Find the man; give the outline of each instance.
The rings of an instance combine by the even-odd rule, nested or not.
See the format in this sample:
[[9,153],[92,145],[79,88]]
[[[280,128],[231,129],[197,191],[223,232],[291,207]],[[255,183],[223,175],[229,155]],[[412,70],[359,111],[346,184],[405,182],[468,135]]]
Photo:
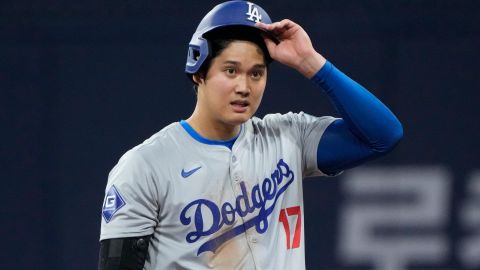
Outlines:
[[[306,32],[297,24],[289,20],[272,23],[267,13],[260,6],[244,1],[230,1],[216,6],[201,22],[189,45],[186,72],[193,82],[197,93],[197,103],[191,116],[186,120],[171,124],[140,145],[127,152],[111,172],[109,176],[103,210],[99,269],[304,269],[303,193],[301,180],[307,176],[333,175],[390,151],[402,137],[402,127],[394,115],[373,95],[339,71],[314,49]],[[260,119],[253,116],[260,104],[268,77],[268,65],[272,59],[293,68],[322,88],[343,118],[315,117],[304,113],[272,114]]]

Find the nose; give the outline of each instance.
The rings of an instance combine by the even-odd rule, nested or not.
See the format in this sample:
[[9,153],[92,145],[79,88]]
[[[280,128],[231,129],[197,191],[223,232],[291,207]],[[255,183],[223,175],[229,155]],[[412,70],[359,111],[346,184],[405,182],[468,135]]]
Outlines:
[[238,76],[238,79],[237,84],[235,90],[236,93],[241,95],[242,96],[247,96],[250,94],[251,90],[250,85],[248,80],[248,76]]

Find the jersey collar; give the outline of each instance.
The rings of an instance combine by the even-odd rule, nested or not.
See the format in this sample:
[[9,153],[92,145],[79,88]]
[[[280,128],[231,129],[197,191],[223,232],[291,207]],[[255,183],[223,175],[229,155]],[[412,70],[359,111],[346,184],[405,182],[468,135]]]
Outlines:
[[234,138],[227,140],[213,140],[206,138],[202,136],[191,127],[185,120],[181,120],[179,123],[189,135],[197,141],[204,144],[211,145],[222,145],[230,149],[232,149],[233,145],[239,136],[242,132],[243,127],[243,123],[240,127],[240,131]]

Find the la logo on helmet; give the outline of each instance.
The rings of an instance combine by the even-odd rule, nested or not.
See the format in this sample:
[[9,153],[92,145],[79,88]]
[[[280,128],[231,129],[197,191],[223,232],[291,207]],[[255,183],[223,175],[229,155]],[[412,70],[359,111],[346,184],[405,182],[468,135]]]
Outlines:
[[245,14],[249,16],[247,19],[251,21],[260,22],[262,19],[262,17],[260,13],[259,12],[257,7],[255,7],[253,3],[247,2],[248,6],[248,12]]

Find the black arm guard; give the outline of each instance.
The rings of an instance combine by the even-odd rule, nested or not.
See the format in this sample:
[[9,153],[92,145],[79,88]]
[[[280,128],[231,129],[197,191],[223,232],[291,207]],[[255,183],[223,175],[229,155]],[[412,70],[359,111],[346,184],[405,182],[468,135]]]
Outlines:
[[121,238],[113,239],[105,239],[100,242],[100,246],[98,270],[142,270],[147,256],[148,247],[151,236],[144,236],[142,237]]

